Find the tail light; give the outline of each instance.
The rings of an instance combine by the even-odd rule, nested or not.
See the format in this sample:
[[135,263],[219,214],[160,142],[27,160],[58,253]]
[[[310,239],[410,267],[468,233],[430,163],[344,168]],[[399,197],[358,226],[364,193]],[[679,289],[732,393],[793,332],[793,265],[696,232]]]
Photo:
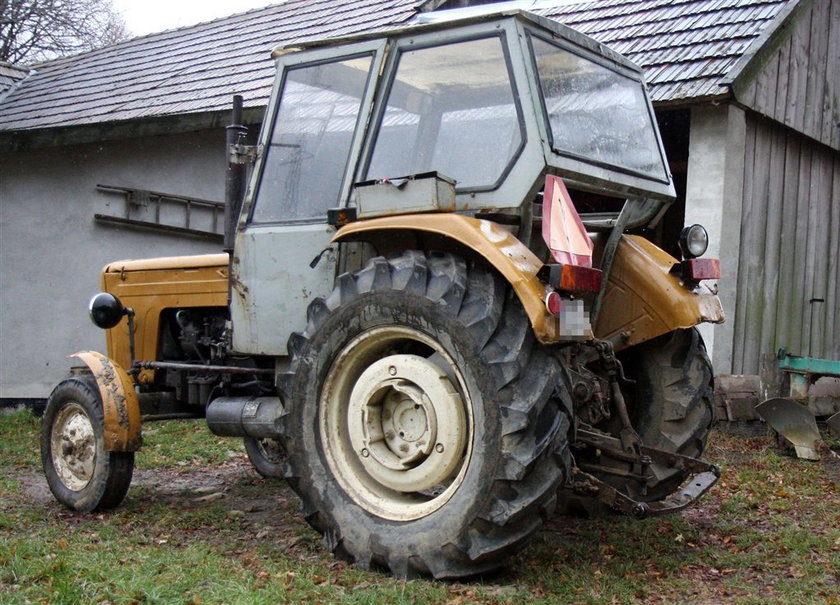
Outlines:
[[555,289],[565,293],[574,294],[596,293],[600,291],[603,275],[601,270],[578,265],[562,264],[549,264],[543,266],[537,274],[537,277]]
[[551,315],[558,316],[562,308],[562,298],[558,292],[555,291],[551,291],[547,293],[545,301],[546,308]]
[[680,273],[684,280],[692,282],[697,282],[707,279],[720,279],[721,275],[720,264],[718,259],[693,258],[684,260],[680,264]]

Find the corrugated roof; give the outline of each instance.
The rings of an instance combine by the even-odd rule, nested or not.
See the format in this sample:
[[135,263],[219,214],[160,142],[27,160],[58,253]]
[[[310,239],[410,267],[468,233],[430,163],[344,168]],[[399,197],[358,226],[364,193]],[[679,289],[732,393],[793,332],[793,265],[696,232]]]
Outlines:
[[[85,54],[45,63],[0,103],[0,130],[8,131],[94,124],[171,115],[228,110],[232,94],[242,94],[248,107],[266,104],[274,73],[271,49],[304,38],[341,36],[402,25],[415,14],[417,0],[289,0],[284,3],[185,28],[149,35]],[[720,82],[751,43],[768,26],[789,0],[597,0],[592,2],[552,8],[546,1],[535,4],[534,12],[557,20],[594,37],[644,67],[655,103],[720,95]]]

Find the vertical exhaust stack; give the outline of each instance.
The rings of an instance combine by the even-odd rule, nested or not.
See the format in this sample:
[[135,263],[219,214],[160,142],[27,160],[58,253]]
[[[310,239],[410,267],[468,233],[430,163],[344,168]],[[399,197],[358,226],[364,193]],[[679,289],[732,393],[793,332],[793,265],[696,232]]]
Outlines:
[[225,193],[224,250],[231,256],[233,251],[236,225],[238,221],[245,193],[247,162],[237,147],[244,144],[248,129],[242,124],[243,106],[243,100],[241,95],[234,95],[231,122],[226,128],[226,151],[228,162],[226,174]]

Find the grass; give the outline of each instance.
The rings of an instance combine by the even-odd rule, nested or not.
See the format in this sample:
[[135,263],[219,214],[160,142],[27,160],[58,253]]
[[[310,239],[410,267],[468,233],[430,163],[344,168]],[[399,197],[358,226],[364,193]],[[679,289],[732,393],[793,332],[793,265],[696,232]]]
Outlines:
[[106,514],[78,515],[64,509],[51,498],[40,473],[37,419],[24,411],[0,416],[0,603],[138,603],[449,603],[700,603],[838,603],[840,580],[840,459],[812,463],[777,454],[768,438],[739,438],[715,431],[706,456],[723,467],[724,478],[697,506],[679,515],[636,521],[616,516],[594,519],[554,517],[503,573],[469,582],[399,581],[382,574],[359,570],[331,556],[321,545],[319,536],[302,521],[294,495],[281,483],[265,481],[248,468],[240,441],[213,437],[202,423],[173,421],[144,426],[145,446],[137,456],[135,480],[124,505]]

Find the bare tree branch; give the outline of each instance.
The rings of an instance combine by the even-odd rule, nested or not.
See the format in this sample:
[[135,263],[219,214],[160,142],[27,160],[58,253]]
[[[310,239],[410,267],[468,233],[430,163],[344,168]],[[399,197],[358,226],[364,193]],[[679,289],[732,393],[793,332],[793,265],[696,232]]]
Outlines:
[[94,49],[127,39],[129,35],[122,17],[113,7],[112,0],[0,0],[0,61],[16,64],[27,64]]

